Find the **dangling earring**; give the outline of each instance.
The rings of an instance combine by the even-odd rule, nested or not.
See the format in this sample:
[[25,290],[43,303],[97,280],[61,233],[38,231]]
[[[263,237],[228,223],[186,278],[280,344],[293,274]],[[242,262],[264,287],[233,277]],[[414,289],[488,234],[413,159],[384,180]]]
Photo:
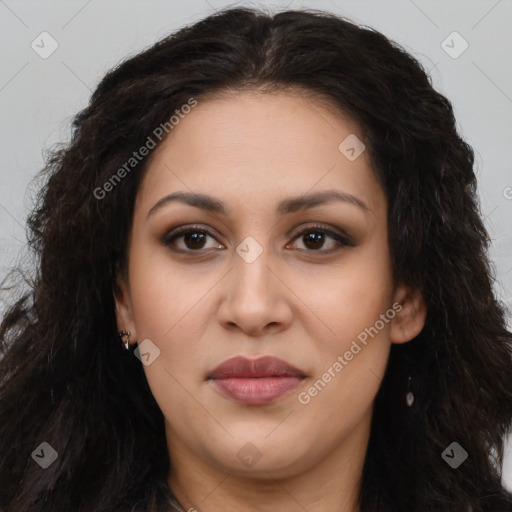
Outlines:
[[407,388],[408,390],[406,394],[406,402],[409,407],[411,407],[411,406],[414,401],[414,395],[410,388],[411,378],[409,375],[408,380],[408,386]]
[[[123,343],[124,347],[127,351],[128,350],[130,349],[129,340],[131,333],[124,330],[121,331],[117,333]],[[126,338],[124,342],[123,342],[123,338]]]

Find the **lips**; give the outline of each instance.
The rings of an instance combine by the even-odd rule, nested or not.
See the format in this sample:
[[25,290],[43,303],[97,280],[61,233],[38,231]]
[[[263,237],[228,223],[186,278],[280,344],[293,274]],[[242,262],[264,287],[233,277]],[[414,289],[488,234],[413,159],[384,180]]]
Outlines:
[[278,358],[270,356],[266,356],[256,359],[249,359],[241,356],[237,356],[225,361],[218,366],[209,374],[208,378],[214,379],[233,378],[251,378],[274,377],[286,377],[284,376],[304,378],[305,376],[300,370],[293,366]]
[[238,356],[225,361],[215,368],[208,376],[209,382],[225,397],[235,402],[250,405],[266,404],[274,401],[283,396],[296,387],[306,378],[305,374],[295,367],[278,358],[266,356],[254,360]]

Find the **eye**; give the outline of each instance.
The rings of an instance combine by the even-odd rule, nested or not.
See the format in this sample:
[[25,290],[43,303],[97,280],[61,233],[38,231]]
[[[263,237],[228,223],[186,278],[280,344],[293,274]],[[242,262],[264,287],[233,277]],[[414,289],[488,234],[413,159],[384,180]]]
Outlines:
[[[207,230],[198,226],[185,226],[176,229],[167,235],[162,239],[162,243],[167,246],[172,246],[173,250],[180,252],[198,252],[205,249],[205,242],[208,237],[214,238],[212,234]],[[182,238],[185,245],[185,248],[176,247],[175,241]],[[222,245],[216,247],[222,249]]]
[[[306,228],[293,237],[293,242],[301,237],[303,238],[306,249],[297,249],[301,251],[325,253],[331,253],[336,251],[343,247],[350,246],[354,246],[354,244],[347,235],[335,232],[319,225]],[[209,237],[215,240],[215,237],[206,229],[199,226],[184,226],[177,229],[164,236],[161,242],[166,246],[171,246],[172,250],[179,252],[195,252],[199,253],[205,250],[214,248],[221,249],[225,248],[222,244],[211,247],[205,247],[206,240]],[[334,247],[328,250],[322,249],[327,239],[334,241]],[[184,247],[178,247],[177,240],[182,240]],[[287,244],[287,249],[291,244]]]
[[[337,251],[342,247],[349,246],[353,247],[354,244],[347,235],[335,232],[319,225],[311,226],[303,230],[294,237],[294,240],[301,238],[307,249],[298,249],[302,251],[312,252],[331,253]],[[325,243],[326,239],[330,239],[334,241],[334,248],[327,250],[321,250]]]

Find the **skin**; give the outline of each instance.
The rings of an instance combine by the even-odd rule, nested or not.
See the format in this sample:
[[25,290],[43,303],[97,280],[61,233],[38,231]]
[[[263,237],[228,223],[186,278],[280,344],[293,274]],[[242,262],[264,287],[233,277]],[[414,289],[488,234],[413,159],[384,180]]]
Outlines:
[[[116,309],[118,328],[131,331],[131,342],[149,339],[161,352],[144,370],[152,391],[166,419],[167,446],[172,466],[167,480],[185,510],[205,512],[245,510],[283,512],[304,510],[350,512],[359,510],[356,502],[369,435],[373,402],[386,367],[391,343],[404,343],[415,337],[425,325],[426,307],[419,293],[393,280],[387,237],[387,199],[375,176],[366,151],[351,162],[337,148],[350,133],[363,140],[362,128],[341,113],[297,92],[260,93],[249,91],[203,100],[175,126],[166,140],[155,150],[137,196],[128,259],[128,281],[119,276]],[[308,375],[299,386],[271,404],[243,405],[224,397],[207,379],[208,373],[224,360],[239,354],[253,359],[264,354],[280,357]],[[347,351],[359,334],[377,322],[397,302],[403,307],[360,351],[306,404],[299,402],[298,394],[307,390]],[[277,202],[292,196],[333,189],[355,196],[367,205],[368,211],[351,203],[335,201],[283,216],[275,213]],[[224,202],[228,215],[213,213],[179,202],[168,203],[148,217],[149,210],[165,195],[178,191],[208,194]],[[202,243],[180,237],[173,243],[180,253],[160,241],[178,226],[196,224],[212,233]],[[326,234],[323,246],[298,233],[315,225],[346,232],[354,245],[344,246]],[[249,264],[235,250],[250,235],[264,251]],[[236,455],[249,443],[261,458],[249,467]]]

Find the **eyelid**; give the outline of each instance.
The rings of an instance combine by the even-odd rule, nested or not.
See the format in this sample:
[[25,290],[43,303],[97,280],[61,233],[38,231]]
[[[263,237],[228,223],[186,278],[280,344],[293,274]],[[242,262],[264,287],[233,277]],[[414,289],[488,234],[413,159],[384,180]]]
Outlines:
[[[325,225],[319,224],[318,222],[311,225],[307,225],[293,235],[290,242],[293,242],[302,235],[307,232],[312,232],[317,231],[323,233],[337,242],[341,246],[333,250],[322,250],[324,249],[314,250],[300,249],[300,251],[322,254],[328,254],[336,252],[345,246],[352,247],[356,245],[353,241],[351,236],[340,228],[335,228]],[[193,225],[184,225],[172,229],[161,238],[161,243],[166,246],[171,246],[173,241],[190,232],[200,232],[217,240],[217,236],[210,231],[213,228],[195,224]],[[173,249],[179,252],[202,254],[203,253],[212,250],[210,249],[187,250]],[[290,231],[286,233],[288,237],[291,230]]]
[[[161,241],[165,246],[170,245],[176,239],[190,232],[199,232],[203,233],[212,238],[217,239],[217,236],[211,232],[212,228],[195,224],[191,225],[185,225],[170,229],[161,239]],[[195,252],[199,254],[200,250],[194,251],[185,251],[188,252]]]
[[351,246],[355,246],[354,242],[352,241],[352,237],[348,235],[345,231],[339,228],[331,228],[331,227],[316,223],[315,225],[307,226],[299,231],[293,236],[292,240],[296,239],[304,233],[310,231],[318,231],[323,233],[337,240],[341,240],[345,244]]

